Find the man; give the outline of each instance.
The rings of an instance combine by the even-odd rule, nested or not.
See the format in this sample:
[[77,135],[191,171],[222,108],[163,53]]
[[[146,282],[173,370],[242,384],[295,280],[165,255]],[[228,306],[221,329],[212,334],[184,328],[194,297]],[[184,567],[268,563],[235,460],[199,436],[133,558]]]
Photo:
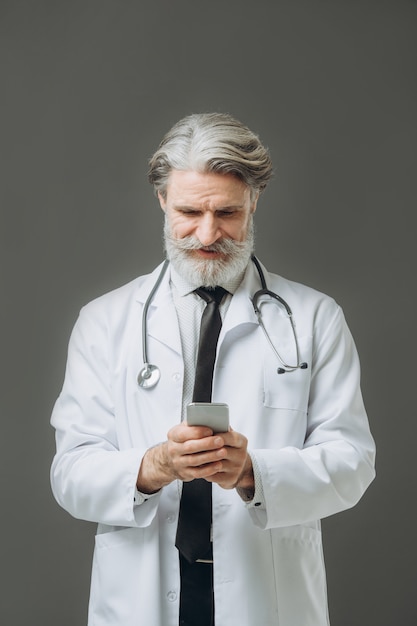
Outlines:
[[[89,614],[89,625],[206,626],[326,626],[329,622],[319,519],[355,505],[374,477],[374,447],[360,393],[358,356],[339,306],[329,297],[266,271],[253,256],[253,214],[272,171],[269,154],[253,132],[226,114],[203,114],[186,117],[171,129],[150,161],[149,177],[165,215],[165,248],[170,264],[88,304],[82,311],[71,338],[64,388],[53,411],[52,424],[56,429],[57,451],[51,471],[54,496],[71,515],[98,523],[93,568]],[[187,404],[200,400],[229,405],[231,428],[218,434],[205,425],[187,425]]]

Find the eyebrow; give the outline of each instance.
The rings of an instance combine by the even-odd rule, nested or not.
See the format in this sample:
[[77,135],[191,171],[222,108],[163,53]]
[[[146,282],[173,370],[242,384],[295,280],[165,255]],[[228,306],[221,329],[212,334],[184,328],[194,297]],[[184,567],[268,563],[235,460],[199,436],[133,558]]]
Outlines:
[[[240,210],[244,208],[244,205],[226,205],[228,206],[217,207],[214,211],[233,210]],[[203,209],[195,207],[186,205],[175,205],[172,207],[176,210],[185,210],[196,211],[200,211]]]

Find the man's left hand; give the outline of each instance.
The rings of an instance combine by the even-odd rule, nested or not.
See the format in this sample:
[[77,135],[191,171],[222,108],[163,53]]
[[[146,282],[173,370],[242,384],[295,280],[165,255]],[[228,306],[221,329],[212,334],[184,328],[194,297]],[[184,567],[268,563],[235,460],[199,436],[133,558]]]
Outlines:
[[221,433],[217,436],[222,437],[224,444],[221,449],[222,459],[221,458],[222,467],[218,472],[206,478],[209,482],[213,482],[225,489],[231,489],[235,488],[247,490],[253,490],[254,486],[253,470],[251,458],[247,451],[247,446],[248,442],[245,436],[231,429],[226,433]]

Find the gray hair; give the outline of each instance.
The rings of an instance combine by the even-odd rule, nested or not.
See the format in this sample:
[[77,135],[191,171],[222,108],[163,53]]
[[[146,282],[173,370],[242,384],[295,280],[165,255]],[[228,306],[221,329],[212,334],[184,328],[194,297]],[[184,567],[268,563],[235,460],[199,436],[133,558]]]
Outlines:
[[177,122],[165,136],[149,162],[148,180],[154,187],[155,193],[160,193],[165,199],[168,180],[171,170],[195,171],[203,173],[209,172],[235,175],[251,188],[252,194],[259,193],[263,191],[272,175],[272,163],[268,149],[262,145],[258,136],[230,115],[221,113],[191,114]]

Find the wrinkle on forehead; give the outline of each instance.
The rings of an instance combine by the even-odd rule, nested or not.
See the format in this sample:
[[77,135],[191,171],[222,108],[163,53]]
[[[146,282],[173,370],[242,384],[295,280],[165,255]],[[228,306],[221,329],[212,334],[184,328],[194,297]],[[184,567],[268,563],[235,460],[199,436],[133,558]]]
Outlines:
[[176,207],[189,208],[211,211],[228,208],[246,208],[250,203],[250,189],[247,185],[231,174],[201,173],[190,171],[181,171],[175,170],[171,173],[167,188],[167,202]]

